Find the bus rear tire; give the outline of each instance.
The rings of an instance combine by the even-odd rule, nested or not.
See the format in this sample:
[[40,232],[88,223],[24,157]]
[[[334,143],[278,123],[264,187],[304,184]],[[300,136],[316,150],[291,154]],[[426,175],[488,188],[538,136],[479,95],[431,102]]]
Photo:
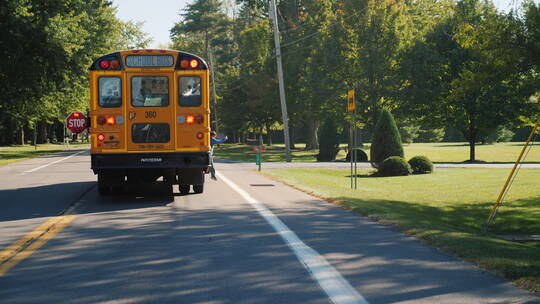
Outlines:
[[194,193],[201,194],[199,193],[203,193],[204,187],[204,185],[202,184],[200,185],[193,185],[193,186]]
[[179,190],[181,194],[188,194],[190,189],[190,185],[180,184],[179,186]]
[[173,184],[166,183],[164,186],[164,194],[168,195],[170,195],[168,196],[173,195],[174,191],[173,188]]
[[97,173],[98,192],[101,196],[106,196],[111,194],[111,189],[110,185],[107,184],[105,178],[104,173],[99,173],[98,175]]
[[99,195],[103,196],[107,196],[111,194],[111,190],[109,186],[98,186],[98,191]]

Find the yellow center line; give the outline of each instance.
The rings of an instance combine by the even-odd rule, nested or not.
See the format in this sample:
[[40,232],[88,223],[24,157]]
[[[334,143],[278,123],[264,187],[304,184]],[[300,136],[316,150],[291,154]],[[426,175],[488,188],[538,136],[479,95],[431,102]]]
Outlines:
[[[67,215],[57,216],[50,219],[17,241],[0,252],[0,276],[4,275],[13,267],[23,260],[27,258],[57,234],[64,228],[72,222],[76,215],[71,215]],[[70,208],[70,211],[75,208]]]

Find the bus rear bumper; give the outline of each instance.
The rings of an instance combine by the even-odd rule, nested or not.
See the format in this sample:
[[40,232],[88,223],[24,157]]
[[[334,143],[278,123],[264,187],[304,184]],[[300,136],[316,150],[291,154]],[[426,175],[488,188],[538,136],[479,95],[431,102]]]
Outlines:
[[101,169],[142,169],[146,168],[163,169],[173,168],[177,169],[182,168],[198,168],[205,169],[209,167],[210,163],[210,152],[171,152],[169,153],[123,153],[91,154],[91,168],[96,175]]

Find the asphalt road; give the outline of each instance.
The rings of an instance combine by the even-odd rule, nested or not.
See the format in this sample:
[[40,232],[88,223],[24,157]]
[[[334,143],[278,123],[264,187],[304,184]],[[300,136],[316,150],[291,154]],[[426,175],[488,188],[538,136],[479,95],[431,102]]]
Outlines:
[[4,250],[43,224],[70,214],[62,229],[45,231],[43,235],[49,234],[49,240],[29,252],[32,244],[19,252],[28,254],[0,277],[0,303],[373,303],[540,303],[539,298],[514,286],[507,281],[483,272],[468,264],[441,253],[388,227],[347,212],[336,206],[261,176],[245,165],[221,163],[217,164],[220,180],[206,182],[204,193],[200,195],[100,197],[97,193],[95,178],[89,168],[89,157],[87,152],[72,156],[76,151],[69,151],[0,167],[0,250]]

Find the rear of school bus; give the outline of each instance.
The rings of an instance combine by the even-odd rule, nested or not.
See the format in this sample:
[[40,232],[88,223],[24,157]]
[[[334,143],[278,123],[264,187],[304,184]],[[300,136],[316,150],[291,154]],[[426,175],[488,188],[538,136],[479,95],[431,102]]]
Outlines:
[[129,185],[136,185],[136,189],[153,184],[163,184],[167,190],[172,192],[172,184],[178,184],[181,193],[187,193],[192,186],[195,193],[202,193],[204,188],[204,175],[210,166],[209,89],[208,67],[202,59],[194,55],[182,52],[166,50],[128,50],[109,54],[96,59],[90,68],[90,122],[91,144],[91,168],[97,176],[99,192],[104,195],[124,189]]

